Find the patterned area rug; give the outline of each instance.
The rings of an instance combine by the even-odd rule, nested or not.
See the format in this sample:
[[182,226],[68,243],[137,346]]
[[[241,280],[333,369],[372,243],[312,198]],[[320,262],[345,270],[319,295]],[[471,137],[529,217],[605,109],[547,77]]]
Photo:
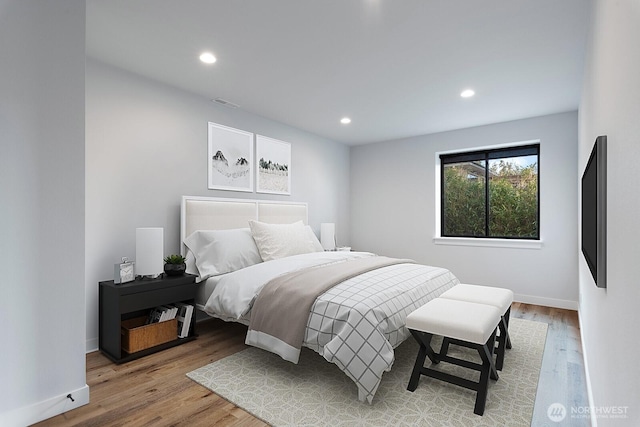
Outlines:
[[[499,372],[500,380],[490,382],[485,411],[483,417],[473,414],[475,392],[430,378],[422,376],[416,391],[412,393],[406,389],[418,348],[412,337],[396,348],[396,360],[390,372],[386,372],[371,405],[357,401],[356,385],[335,366],[311,350],[303,349],[298,366],[282,360],[280,357],[256,348],[250,348],[188,373],[188,377],[273,426],[507,426],[529,426],[531,422],[548,324],[513,318],[510,324],[510,332],[513,348],[507,352],[503,371]],[[436,367],[477,381],[479,375],[475,372],[443,363]],[[467,349],[451,346],[451,355],[467,358],[479,357]],[[439,348],[439,344],[434,338],[434,348]]]

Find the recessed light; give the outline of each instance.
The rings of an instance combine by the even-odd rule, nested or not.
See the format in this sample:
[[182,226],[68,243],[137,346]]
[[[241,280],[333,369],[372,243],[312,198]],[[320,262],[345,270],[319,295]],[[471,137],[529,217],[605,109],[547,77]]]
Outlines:
[[475,95],[475,91],[471,89],[467,89],[463,91],[462,91],[460,95],[460,96],[464,98],[468,98],[473,96]]
[[339,121],[343,124],[347,124],[351,123],[351,119],[347,117],[344,117]]
[[207,64],[211,64],[215,63],[217,59],[216,58],[214,55],[208,52],[204,52],[206,53],[202,53],[199,58],[202,62]]

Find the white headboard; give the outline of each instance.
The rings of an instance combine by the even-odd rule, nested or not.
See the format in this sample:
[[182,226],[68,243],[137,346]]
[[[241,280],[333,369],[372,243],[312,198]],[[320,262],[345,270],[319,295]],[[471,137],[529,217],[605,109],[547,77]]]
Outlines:
[[248,220],[258,220],[263,222],[279,224],[296,222],[302,220],[304,224],[308,224],[308,207],[306,202],[292,202],[204,197],[196,196],[183,196],[181,204],[181,226],[180,231],[181,253],[185,255],[186,249],[183,243],[184,239],[196,230],[219,230],[248,227]]

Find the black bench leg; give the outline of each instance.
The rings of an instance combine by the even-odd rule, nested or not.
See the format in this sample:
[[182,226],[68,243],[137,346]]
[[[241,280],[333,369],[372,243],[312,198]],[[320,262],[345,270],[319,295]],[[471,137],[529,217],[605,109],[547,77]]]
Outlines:
[[510,316],[510,311],[511,307],[509,307],[509,308],[505,313],[503,316],[504,324],[505,322],[507,332],[506,335],[506,349],[511,349],[512,347],[511,341],[509,336],[508,331]]
[[440,352],[438,353],[438,357],[441,359],[445,357],[448,353],[449,347],[451,342],[450,338],[446,337],[443,337],[443,340],[441,346]]
[[505,349],[511,349],[512,347],[508,329],[509,320],[510,316],[510,307],[501,318],[499,324],[499,328],[500,334],[497,339],[497,345],[495,349],[496,357],[496,361],[495,365],[497,370],[502,370],[505,356]]
[[497,380],[499,379],[496,366],[493,357],[493,352],[489,349],[495,349],[496,335],[497,328],[493,332],[484,346],[479,346],[478,350],[483,361],[483,365],[488,359],[490,379]]
[[495,347],[496,332],[495,329],[493,333],[485,344],[477,347],[478,352],[483,362],[480,374],[480,378],[478,384],[474,413],[482,416],[484,412],[488,390],[488,378],[498,380],[498,375],[493,360],[493,352],[489,350]]
[[496,357],[495,366],[497,370],[502,370],[504,361],[505,353],[505,349],[508,341],[508,333],[506,324],[504,317],[500,319],[499,328],[500,334],[497,338],[497,346],[495,349]]
[[412,392],[415,391],[418,385],[421,373],[421,371],[425,361],[427,352],[425,347],[421,344],[414,366],[407,389]]
[[427,356],[434,363],[439,363],[434,352],[430,345],[433,335],[410,329],[409,330],[419,344],[420,347],[408,386],[407,390],[414,392],[418,385],[421,373]]
[[484,348],[478,350],[483,361],[483,368],[481,371],[480,376],[474,409],[474,413],[481,416],[483,415],[485,408],[488,391],[488,385],[492,362],[491,363],[492,356],[487,356],[488,350],[485,344]]

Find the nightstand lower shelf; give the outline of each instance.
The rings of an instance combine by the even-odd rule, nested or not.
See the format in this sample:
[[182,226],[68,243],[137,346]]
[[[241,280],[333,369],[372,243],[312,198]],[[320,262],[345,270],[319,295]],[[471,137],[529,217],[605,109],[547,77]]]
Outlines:
[[177,346],[196,339],[197,335],[193,335],[188,337],[182,338],[142,350],[131,354],[127,353],[123,350],[121,352],[121,357],[115,356],[104,350],[101,350],[104,355],[113,362],[119,364],[125,363],[157,352]]

